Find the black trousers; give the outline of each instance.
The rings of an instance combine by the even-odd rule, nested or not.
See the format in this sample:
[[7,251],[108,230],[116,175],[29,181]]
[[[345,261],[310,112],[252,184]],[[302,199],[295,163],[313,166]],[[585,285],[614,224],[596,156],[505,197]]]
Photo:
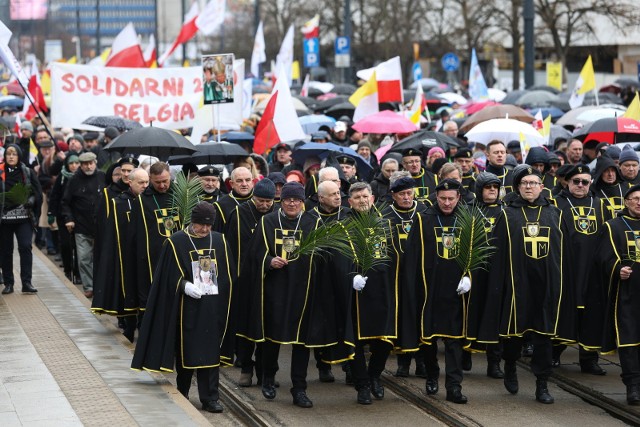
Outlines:
[[[253,369],[255,368],[256,376],[258,379],[262,380],[263,373],[262,368],[262,347],[263,343],[258,343],[242,338],[238,338],[237,342],[238,344],[238,356],[240,360],[242,373],[253,373]],[[276,360],[276,365],[272,367],[271,371],[275,373],[279,368]],[[255,353],[255,362],[253,357]]]
[[397,355],[397,362],[399,366],[403,366],[410,367],[411,363],[411,360],[415,358],[416,362],[416,365],[424,363],[425,348],[429,346],[424,345],[420,345],[418,352],[405,353]]
[[622,371],[621,376],[623,383],[627,386],[633,385],[635,386],[640,385],[640,350],[638,346],[634,346],[630,347],[618,347],[618,353]]
[[488,344],[486,348],[486,359],[488,363],[499,363],[502,359],[502,344],[501,342],[497,344]]
[[[551,374],[552,366],[552,344],[551,337],[535,333],[530,333],[530,341],[534,347],[531,363],[531,367],[534,374],[538,379],[546,381]],[[523,338],[519,337],[503,339],[503,359],[507,362],[516,362],[521,356]]]
[[[463,379],[462,358],[463,351],[462,340],[450,338],[442,338],[445,349],[445,388],[449,391],[460,387]],[[432,345],[425,346],[424,358],[426,369],[428,379],[437,379],[440,371],[437,357],[438,349],[436,340]]]
[[[310,354],[309,348],[298,344],[292,345],[291,366],[291,370],[292,392],[305,391],[307,387],[306,377]],[[275,380],[275,374],[277,370],[280,344],[269,341],[265,341],[262,345],[262,361],[263,385],[271,383]]]
[[219,367],[211,368],[189,369],[182,367],[182,360],[177,355],[176,365],[177,379],[176,377],[178,391],[188,398],[189,391],[193,374],[196,370],[199,400],[203,404],[207,402],[219,400]]
[[[355,354],[354,359],[350,362],[354,383],[357,390],[370,384],[370,380],[374,378],[379,378],[385,367],[387,360],[392,349],[392,344],[381,340],[357,340],[355,348]],[[370,355],[368,367],[364,349],[368,343],[371,355]]]
[[4,281],[5,285],[14,285],[15,281],[13,269],[14,234],[18,243],[18,249],[20,261],[20,276],[22,284],[30,283],[32,279],[32,265],[33,261],[32,248],[33,228],[30,220],[25,222],[14,224],[8,224],[4,223],[0,224],[0,256]]
[[314,358],[316,362],[316,367],[319,371],[326,370],[331,370],[331,365],[327,363],[322,361],[323,352],[326,351],[324,348],[314,348]]
[[[580,346],[579,347],[579,361],[581,365],[582,365],[588,362],[595,361],[597,362],[599,360],[599,356],[597,351],[591,351],[587,350]],[[567,346],[565,345],[555,345],[553,347],[552,354],[554,358],[559,358],[564,351],[566,350]]]
[[[59,227],[58,234],[60,246],[60,252],[62,260],[64,272],[69,274],[73,273],[75,277],[79,277],[79,274],[77,262],[77,257],[74,257],[75,247],[75,239],[73,234],[68,231],[64,225]],[[57,220],[58,224],[64,224],[64,219],[58,216]]]

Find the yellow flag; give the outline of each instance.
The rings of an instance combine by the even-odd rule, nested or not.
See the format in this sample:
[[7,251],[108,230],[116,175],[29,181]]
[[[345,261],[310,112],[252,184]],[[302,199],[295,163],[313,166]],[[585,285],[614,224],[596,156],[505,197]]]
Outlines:
[[293,61],[292,66],[292,74],[291,76],[293,80],[299,80],[300,78],[300,66],[299,61]]
[[49,71],[46,71],[42,74],[41,79],[41,87],[44,95],[50,95],[51,93],[51,80]]
[[544,135],[545,137],[550,135],[551,121],[551,115],[549,114],[543,121],[543,125],[541,129],[539,129],[539,131],[543,137]]
[[579,88],[577,88],[577,94],[581,94],[586,93],[595,89],[596,87],[594,70],[591,55],[589,55],[580,73],[579,78],[579,82],[581,79],[581,83]]
[[155,59],[151,64],[149,68],[158,68],[157,62]]
[[358,105],[362,99],[370,96],[378,92],[378,88],[375,70],[370,79],[353,93],[348,100],[355,106],[359,106]]
[[190,62],[187,60],[186,59],[183,63],[183,67],[190,67]]
[[547,62],[546,67],[546,77],[547,85],[555,88],[562,91],[562,62]]
[[111,47],[107,48],[100,54],[100,58],[102,59],[103,63],[107,63],[106,62],[111,52]]
[[0,94],[4,95],[2,96],[7,96],[8,94],[8,90],[5,85],[5,87],[4,87],[0,90]]
[[76,56],[74,56],[70,58],[67,62],[67,64],[75,64],[77,63],[77,59]]
[[630,118],[636,120],[640,120],[640,98],[637,90],[635,96],[633,100],[630,104],[627,110],[623,116],[621,117]]

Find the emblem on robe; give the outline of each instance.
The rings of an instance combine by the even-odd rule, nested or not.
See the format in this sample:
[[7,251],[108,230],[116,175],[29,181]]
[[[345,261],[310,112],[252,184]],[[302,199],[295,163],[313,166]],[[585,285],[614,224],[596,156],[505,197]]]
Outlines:
[[627,255],[630,261],[635,262],[640,262],[640,231],[625,231],[625,235],[627,243]]
[[459,227],[436,227],[435,229],[437,252],[438,256],[445,259],[453,259],[457,257],[458,253],[458,244],[460,231]]
[[154,214],[156,219],[158,229],[158,233],[162,236],[166,237],[170,237],[173,233],[181,228],[180,220],[177,209],[168,209],[160,209],[154,210]]
[[585,207],[575,207],[571,209],[574,224],[574,228],[579,232],[583,234],[590,235],[596,233],[598,230],[596,213],[595,208],[588,207],[584,206]]
[[374,230],[369,229],[369,231],[372,236],[367,238],[367,242],[372,248],[372,255],[374,259],[381,259],[386,258],[387,254],[387,248],[386,235],[383,237],[377,237],[373,236]]
[[294,232],[294,230],[279,229],[275,229],[275,254],[280,257],[289,261],[297,260],[298,256],[291,257],[291,255],[299,246],[302,239],[302,231],[298,230]]
[[537,237],[540,231],[540,228],[539,223],[535,222],[533,223],[527,223],[526,226],[526,232],[529,237]]
[[526,255],[534,259],[541,259],[548,256],[550,248],[550,227],[541,226],[537,223],[527,223],[525,227],[522,227],[525,252]]
[[617,196],[612,196],[614,197],[609,197],[607,201],[607,199],[605,199],[605,203],[606,207],[614,218],[618,213],[624,209],[624,202],[622,198]]
[[428,199],[429,195],[429,188],[427,187],[414,187],[414,195],[416,200],[419,201],[424,201]]

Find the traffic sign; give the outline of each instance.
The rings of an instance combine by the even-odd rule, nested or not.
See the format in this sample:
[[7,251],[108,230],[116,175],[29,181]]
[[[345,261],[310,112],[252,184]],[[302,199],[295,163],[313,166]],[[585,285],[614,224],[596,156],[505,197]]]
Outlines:
[[419,62],[414,62],[413,66],[412,67],[412,72],[414,81],[417,81],[422,79],[422,70],[421,66]]
[[321,66],[320,65],[319,56],[319,43],[318,38],[311,38],[303,40],[304,66],[308,68],[317,67]]
[[458,56],[454,53],[450,52],[444,55],[441,59],[441,63],[444,70],[448,72],[453,72],[458,70],[460,65],[460,61]]
[[338,55],[346,54],[350,54],[350,37],[341,36],[336,38],[335,43],[335,54]]

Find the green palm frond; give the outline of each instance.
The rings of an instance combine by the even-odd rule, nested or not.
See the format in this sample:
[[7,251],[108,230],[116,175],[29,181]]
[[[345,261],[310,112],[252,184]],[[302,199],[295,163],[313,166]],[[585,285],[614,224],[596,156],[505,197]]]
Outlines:
[[200,202],[199,196],[203,193],[202,185],[199,177],[196,177],[189,179],[182,173],[178,173],[175,180],[171,186],[172,203],[171,205],[173,209],[177,209],[179,217],[185,226],[190,223],[192,209]]
[[8,192],[0,193],[0,201],[4,200],[13,204],[17,205],[21,205],[26,203],[31,192],[29,187],[21,183],[16,183]]
[[294,256],[303,255],[310,255],[314,253],[324,256],[330,254],[329,249],[335,249],[340,253],[344,253],[351,250],[348,240],[346,231],[340,222],[334,221],[320,226],[304,236],[299,245],[294,252]]
[[381,265],[386,265],[389,261],[387,244],[388,222],[379,213],[377,209],[373,208],[365,212],[353,210],[350,218],[344,222],[344,227],[347,233],[350,245],[351,254],[343,253],[346,256],[352,256],[360,274],[365,275],[374,268]]
[[457,223],[460,230],[458,245],[458,251],[459,255],[455,258],[458,264],[465,274],[471,273],[473,271],[479,269],[487,269],[488,262],[495,249],[490,243],[485,226],[485,218],[478,206],[459,205],[456,213]]

